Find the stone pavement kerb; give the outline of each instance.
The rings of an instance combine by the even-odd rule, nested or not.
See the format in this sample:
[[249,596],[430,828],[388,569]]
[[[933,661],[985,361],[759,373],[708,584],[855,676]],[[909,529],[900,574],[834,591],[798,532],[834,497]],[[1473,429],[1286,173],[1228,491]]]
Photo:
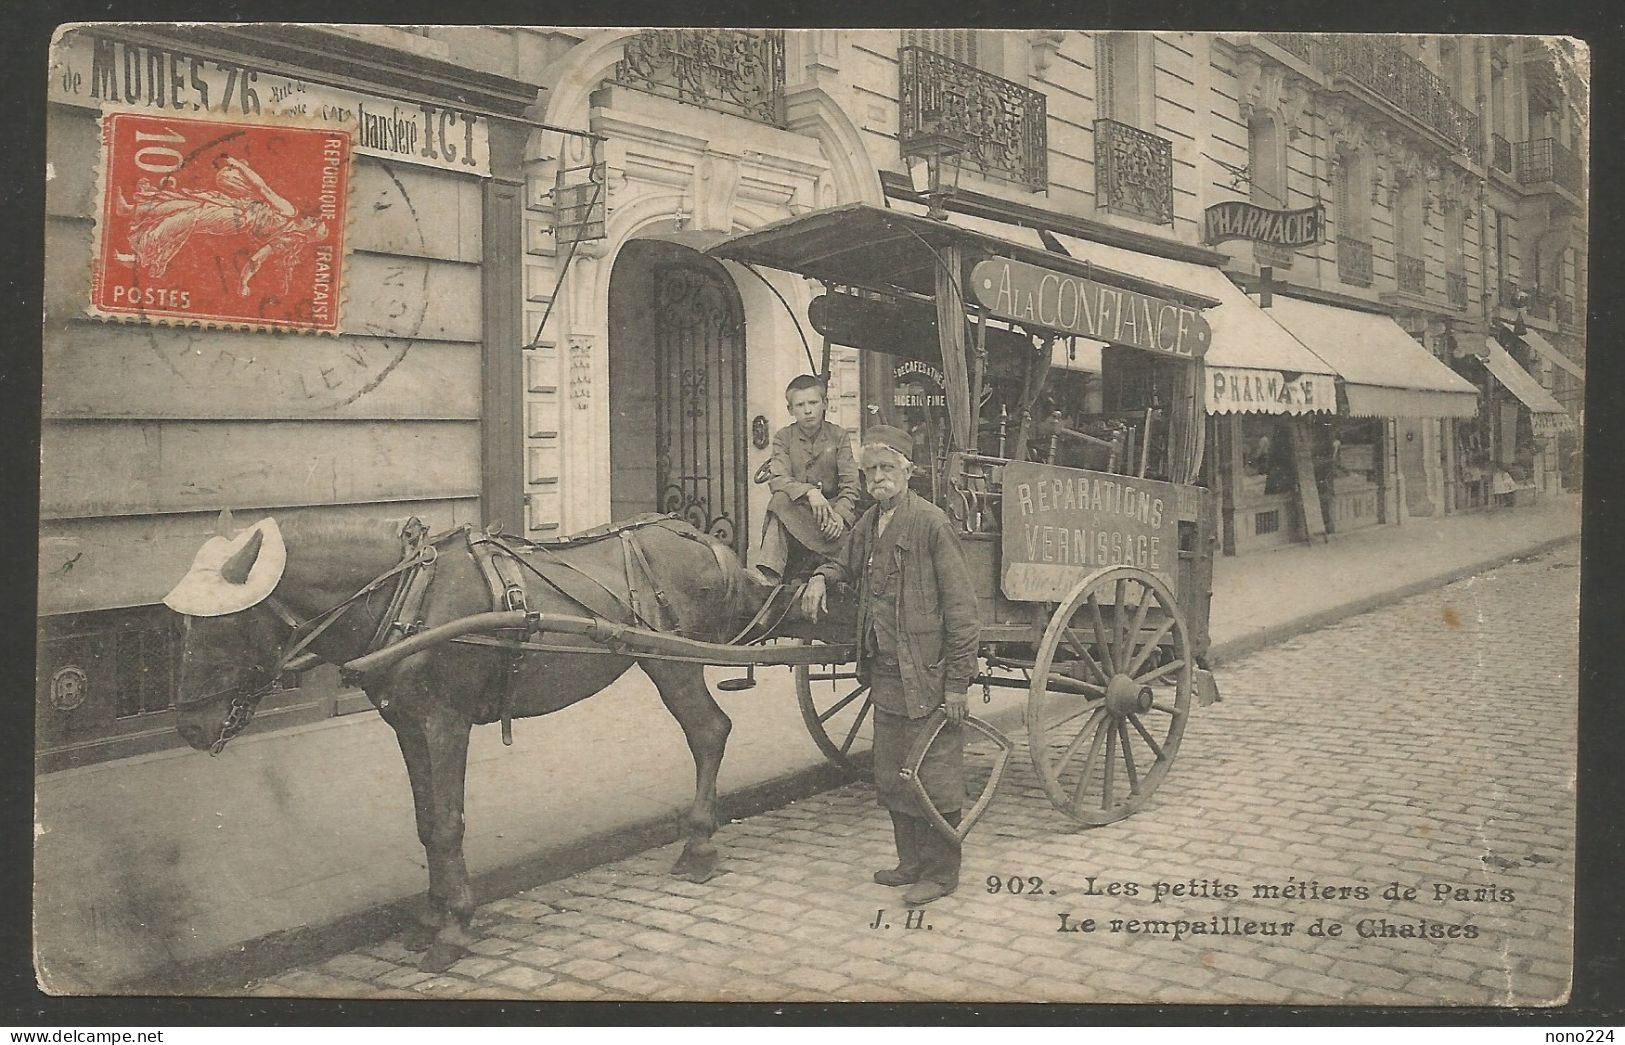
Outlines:
[[[219,760],[177,751],[45,775],[36,788],[36,964],[45,988],[66,993],[169,988],[234,976],[248,978],[274,967],[365,943],[404,921],[427,883],[405,776],[392,734],[373,714],[358,714],[294,730],[239,738]],[[471,749],[465,847],[480,899],[500,896],[675,838],[675,818],[691,797],[694,771],[681,735],[640,673],[632,672],[602,694],[549,717],[516,723],[516,745],[505,750],[493,729],[477,729]],[[1211,629],[1214,663],[1578,537],[1579,499],[1559,496],[1529,507],[1428,519],[1335,537],[1329,542],[1216,561]],[[838,781],[806,735],[787,671],[771,671],[750,692],[716,695],[735,723],[720,781],[723,816],[744,817],[829,787]],[[1019,722],[1024,693],[1003,690],[979,714],[996,722]],[[737,670],[711,671],[712,684]]]

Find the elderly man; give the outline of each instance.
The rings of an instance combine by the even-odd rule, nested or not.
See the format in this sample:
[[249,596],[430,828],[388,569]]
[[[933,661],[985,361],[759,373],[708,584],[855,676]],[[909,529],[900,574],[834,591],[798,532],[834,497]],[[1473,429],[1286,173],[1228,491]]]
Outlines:
[[900,773],[930,714],[942,707],[948,720],[917,774],[932,803],[949,823],[957,826],[964,803],[963,730],[969,681],[975,672],[980,626],[976,597],[957,536],[943,510],[908,490],[913,444],[910,434],[889,426],[874,426],[864,435],[860,463],[875,503],[855,525],[837,557],[818,568],[803,593],[803,610],[811,620],[824,610],[827,580],[858,583],[857,673],[869,683],[874,715],[874,771],[879,803],[891,813],[898,856],[898,866],[874,873],[877,884],[910,887],[904,898],[910,907],[925,904],[956,891],[961,859],[960,847],[933,827]]
[[857,465],[850,448],[850,437],[846,429],[826,420],[827,406],[825,383],[816,375],[801,375],[790,381],[786,389],[786,407],[794,421],[774,434],[767,472],[772,498],[768,504],[761,539],[749,563],[754,573],[764,582],[777,582],[785,572],[791,537],[823,558],[834,554],[854,515],[859,490]]

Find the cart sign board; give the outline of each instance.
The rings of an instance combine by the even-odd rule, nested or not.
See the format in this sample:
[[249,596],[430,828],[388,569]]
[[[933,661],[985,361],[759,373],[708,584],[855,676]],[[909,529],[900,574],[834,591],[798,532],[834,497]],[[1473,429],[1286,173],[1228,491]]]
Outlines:
[[1315,244],[1322,240],[1324,231],[1324,210],[1320,205],[1297,210],[1272,210],[1244,201],[1226,201],[1207,207],[1204,212],[1205,243],[1213,245],[1239,238],[1281,247],[1297,247]]
[[972,292],[978,302],[998,317],[1020,323],[1033,324],[1110,343],[1192,359],[1203,357],[1211,342],[1211,328],[1197,309],[1180,303],[1002,257],[992,257],[979,262],[971,272]]
[[1003,486],[1002,591],[1012,601],[1061,602],[1081,580],[1099,569],[1116,565],[1134,565],[1159,577],[1177,596],[1178,522],[1181,515],[1181,489],[1175,484],[1120,475],[1025,462],[1004,465]]

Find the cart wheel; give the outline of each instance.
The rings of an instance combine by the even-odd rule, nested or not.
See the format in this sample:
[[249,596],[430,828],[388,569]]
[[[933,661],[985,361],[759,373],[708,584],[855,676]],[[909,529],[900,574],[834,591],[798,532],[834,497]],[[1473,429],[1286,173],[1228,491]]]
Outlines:
[[870,779],[872,766],[873,717],[868,684],[858,681],[852,671],[837,668],[814,671],[804,664],[793,669],[799,706],[810,736],[828,760],[855,778]]
[[1103,825],[1130,815],[1146,803],[1172,765],[1191,707],[1193,664],[1185,622],[1166,583],[1147,572],[1131,566],[1115,566],[1096,571],[1078,584],[1052,617],[1037,652],[1026,715],[1029,749],[1039,780],[1054,805],[1082,824]]

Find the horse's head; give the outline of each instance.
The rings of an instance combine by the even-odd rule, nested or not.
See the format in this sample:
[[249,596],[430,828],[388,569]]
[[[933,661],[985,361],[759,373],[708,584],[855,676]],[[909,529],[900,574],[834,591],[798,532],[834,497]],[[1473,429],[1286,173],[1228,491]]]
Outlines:
[[217,750],[246,726],[259,702],[271,690],[288,629],[264,605],[285,569],[286,553],[276,522],[268,518],[233,536],[230,511],[220,514],[219,535],[206,542],[186,575],[165,598],[165,604],[185,616],[181,678],[175,701],[176,730],[193,748]]

